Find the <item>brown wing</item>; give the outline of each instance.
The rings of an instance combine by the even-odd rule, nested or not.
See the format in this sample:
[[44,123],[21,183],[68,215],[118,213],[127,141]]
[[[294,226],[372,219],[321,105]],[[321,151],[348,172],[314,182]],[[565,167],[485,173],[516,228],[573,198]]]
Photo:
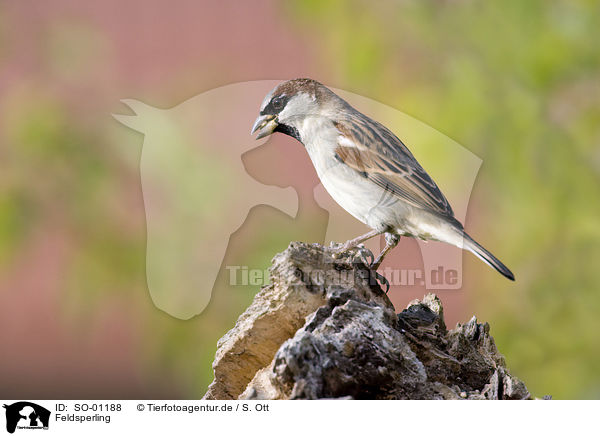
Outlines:
[[374,182],[395,196],[400,198],[414,206],[450,218],[454,218],[453,210],[445,197],[431,178],[420,165],[401,140],[384,126],[354,110],[351,118],[343,123],[336,123],[336,127],[341,135],[336,152],[337,159],[341,162]]

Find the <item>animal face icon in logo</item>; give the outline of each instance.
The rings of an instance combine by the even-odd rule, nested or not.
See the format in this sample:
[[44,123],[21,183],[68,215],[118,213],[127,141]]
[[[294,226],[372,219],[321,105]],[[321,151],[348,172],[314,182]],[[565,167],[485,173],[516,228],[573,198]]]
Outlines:
[[[230,236],[245,225],[251,208],[266,204],[299,223],[307,204],[314,204],[328,215],[308,242],[342,242],[368,230],[364,225],[349,215],[327,194],[314,173],[308,171],[306,176],[314,179],[313,189],[308,192],[283,182],[270,184],[258,180],[246,170],[241,156],[267,143],[268,138],[257,141],[250,135],[250,129],[263,96],[280,81],[265,80],[232,84],[200,94],[170,109],[159,109],[131,99],[123,101],[136,115],[112,115],[121,123],[144,134],[140,163],[140,171],[147,227],[146,271],[148,287],[154,304],[174,317],[188,319],[202,312],[209,303],[218,273],[228,267],[223,261],[231,247]],[[440,166],[426,168],[443,189],[460,221],[464,220],[472,186],[482,161],[460,145],[423,123],[393,108],[357,95],[333,89],[354,106],[401,133],[415,155],[424,164],[433,163]],[[434,242],[427,244],[419,241],[427,290],[441,287],[429,280],[430,273],[443,265],[444,269],[461,271],[462,253],[457,248]],[[455,282],[441,284],[445,288],[459,289],[462,285],[460,273]],[[379,252],[381,240],[364,244],[374,252]],[[445,164],[460,169],[450,175],[441,170]],[[271,160],[265,165],[278,165]]]
[[17,428],[22,429],[48,429],[51,412],[45,408],[34,403],[25,401],[21,401],[8,405],[4,405],[6,417],[6,428],[9,433],[14,433]]
[[250,210],[257,205],[267,204],[293,218],[297,212],[297,197],[293,189],[266,185],[252,178],[245,169],[241,156],[258,145],[250,135],[246,120],[250,118],[262,89],[242,83],[212,90],[192,98],[171,109],[163,110],[132,100],[122,101],[135,112],[134,116],[114,115],[116,119],[131,128],[145,134],[140,166],[147,230],[146,273],[149,290],[156,306],[177,318],[188,319],[202,312],[208,304],[232,234],[243,225]]

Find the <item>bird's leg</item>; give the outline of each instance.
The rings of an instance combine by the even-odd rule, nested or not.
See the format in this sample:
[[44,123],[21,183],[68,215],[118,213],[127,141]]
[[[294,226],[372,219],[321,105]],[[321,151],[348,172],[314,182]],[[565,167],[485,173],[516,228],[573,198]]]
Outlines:
[[356,238],[347,241],[340,247],[335,250],[335,252],[340,253],[344,252],[350,249],[355,247],[360,244],[382,233],[381,231],[376,230],[372,230],[367,233]]
[[387,233],[386,231],[385,235],[386,245],[379,255],[375,261],[371,266],[372,271],[377,271],[377,270],[381,264],[388,252],[392,250],[399,243],[400,237],[399,235],[392,233]]

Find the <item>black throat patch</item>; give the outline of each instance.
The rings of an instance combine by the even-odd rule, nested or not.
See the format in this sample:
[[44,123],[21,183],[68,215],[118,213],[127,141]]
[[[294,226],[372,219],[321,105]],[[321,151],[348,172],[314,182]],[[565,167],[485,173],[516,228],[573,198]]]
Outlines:
[[300,135],[298,131],[295,127],[287,125],[282,124],[278,124],[274,131],[282,133],[292,137],[302,143],[302,141]]

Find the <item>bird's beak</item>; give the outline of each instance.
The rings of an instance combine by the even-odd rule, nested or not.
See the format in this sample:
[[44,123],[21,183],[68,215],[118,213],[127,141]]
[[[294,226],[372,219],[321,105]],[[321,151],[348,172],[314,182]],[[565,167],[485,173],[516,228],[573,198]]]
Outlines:
[[273,133],[273,131],[278,127],[277,119],[275,115],[260,115],[256,120],[252,128],[251,134],[258,132],[256,139],[259,139],[267,136]]

